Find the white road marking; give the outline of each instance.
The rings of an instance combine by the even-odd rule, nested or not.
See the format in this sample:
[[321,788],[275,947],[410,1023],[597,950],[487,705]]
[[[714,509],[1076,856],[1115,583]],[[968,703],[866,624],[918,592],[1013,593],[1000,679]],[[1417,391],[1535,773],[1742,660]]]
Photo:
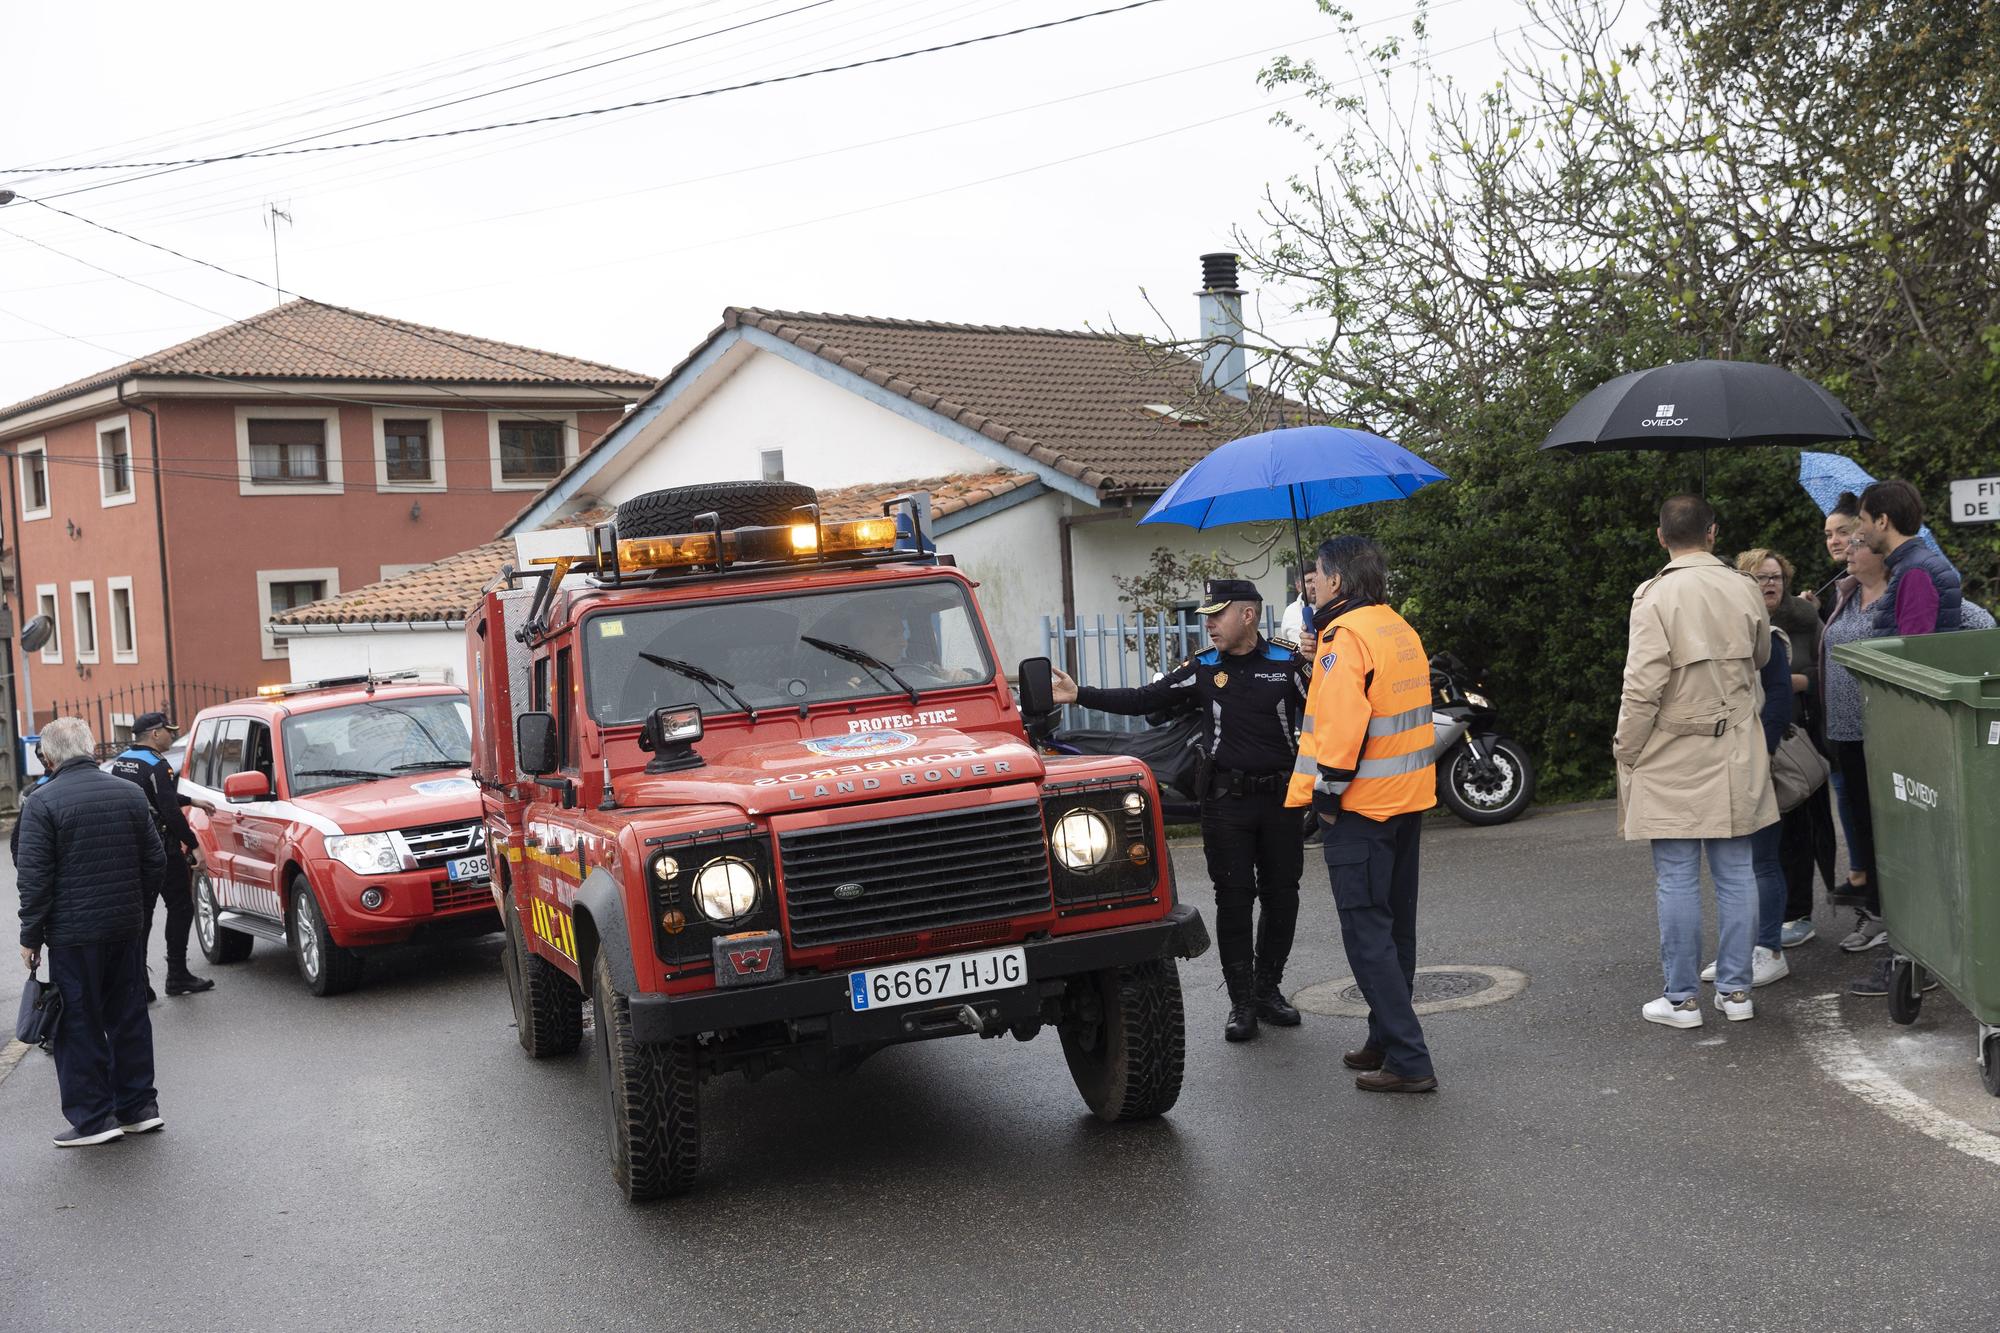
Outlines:
[[1796,1009],[1807,1052],[1821,1070],[1865,1102],[1908,1127],[1970,1156],[2000,1167],[2000,1138],[1952,1116],[1906,1089],[1864,1052],[1841,1018],[1840,997],[1834,992],[1813,997]]

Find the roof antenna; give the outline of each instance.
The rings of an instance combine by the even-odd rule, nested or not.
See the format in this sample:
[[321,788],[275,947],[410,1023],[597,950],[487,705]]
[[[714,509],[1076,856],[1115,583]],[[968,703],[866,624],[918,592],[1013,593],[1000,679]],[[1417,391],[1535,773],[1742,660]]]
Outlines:
[[272,285],[282,299],[286,295],[282,286],[279,256],[278,223],[282,221],[289,226],[293,223],[292,215],[288,210],[292,203],[288,199],[282,209],[276,202],[267,201],[267,214],[264,221],[272,236],[274,281]]
[[607,754],[601,756],[603,784],[603,793],[597,809],[607,811],[619,808],[614,792],[611,768]]

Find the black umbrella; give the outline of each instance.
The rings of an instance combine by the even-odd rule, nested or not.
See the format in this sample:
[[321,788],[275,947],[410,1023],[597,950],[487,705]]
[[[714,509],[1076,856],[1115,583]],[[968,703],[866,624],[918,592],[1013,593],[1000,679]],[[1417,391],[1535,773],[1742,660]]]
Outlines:
[[1805,446],[1854,439],[1873,441],[1874,437],[1845,406],[1823,388],[1783,368],[1759,363],[1702,359],[1625,374],[1598,387],[1572,407],[1545,439],[1541,449],[1563,449],[1576,453],[1616,450],[1684,450],[1736,445]]

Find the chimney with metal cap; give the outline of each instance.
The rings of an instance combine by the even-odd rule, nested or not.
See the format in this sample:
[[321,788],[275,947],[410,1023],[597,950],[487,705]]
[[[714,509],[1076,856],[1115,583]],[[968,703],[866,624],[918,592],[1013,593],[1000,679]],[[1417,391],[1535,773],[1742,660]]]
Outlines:
[[1241,311],[1242,290],[1238,285],[1238,254],[1229,251],[1201,255],[1203,286],[1198,293],[1203,344],[1202,387],[1215,389],[1248,402],[1249,395]]

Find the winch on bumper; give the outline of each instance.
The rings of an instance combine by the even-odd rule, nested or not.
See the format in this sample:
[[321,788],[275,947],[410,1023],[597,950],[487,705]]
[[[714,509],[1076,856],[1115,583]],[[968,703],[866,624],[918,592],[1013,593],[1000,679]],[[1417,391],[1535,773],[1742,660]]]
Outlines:
[[1197,909],[1177,904],[1160,920],[1110,929],[1023,942],[1027,980],[1018,986],[935,1001],[922,999],[859,1011],[853,1007],[850,972],[827,973],[683,996],[636,994],[630,997],[632,1036],[638,1042],[653,1043],[774,1023],[800,1023],[839,1046],[872,1046],[977,1031],[988,1036],[1044,1020],[1045,1005],[1060,996],[1069,978],[1158,959],[1198,957],[1209,948],[1209,935]]

